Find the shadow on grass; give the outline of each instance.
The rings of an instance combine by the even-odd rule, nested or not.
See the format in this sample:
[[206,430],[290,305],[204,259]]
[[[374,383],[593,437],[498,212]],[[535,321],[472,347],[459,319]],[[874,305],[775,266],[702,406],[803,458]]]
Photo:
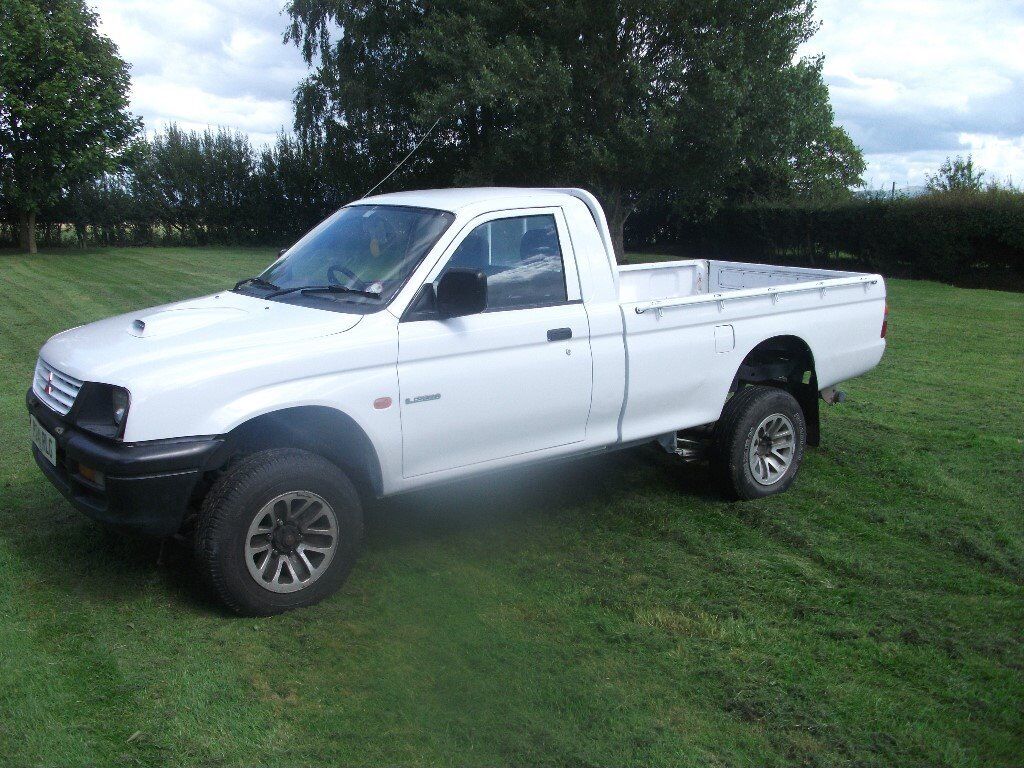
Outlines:
[[[515,532],[516,528],[547,524],[616,529],[626,525],[643,531],[645,520],[628,517],[627,505],[646,495],[674,493],[701,501],[718,500],[705,467],[684,465],[654,448],[641,448],[606,455],[510,470],[382,500],[366,502],[366,549],[376,557],[419,543],[488,535],[496,529]],[[27,477],[19,485],[6,488],[8,525],[0,527],[0,539],[21,561],[30,582],[88,602],[115,604],[151,597],[162,591],[181,609],[225,614],[195,568],[190,543],[181,539],[153,540],[116,532],[90,521],[45,486],[44,479]]]
[[474,533],[495,528],[554,522],[575,526],[619,528],[622,521],[643,528],[644,521],[626,520],[624,507],[638,498],[663,493],[673,493],[705,502],[720,500],[704,465],[683,465],[655,448],[643,448],[504,471],[369,503],[367,507],[367,542],[376,552],[408,543]]
[[48,487],[41,476],[35,482],[29,475],[24,482],[6,489],[5,525],[0,528],[0,543],[20,561],[17,571],[25,581],[24,587],[29,591],[37,587],[88,603],[117,604],[131,602],[152,591],[155,585],[174,597],[173,601],[198,610],[207,610],[214,606],[191,565],[191,555],[187,548],[170,540],[160,541],[116,532],[88,519]]

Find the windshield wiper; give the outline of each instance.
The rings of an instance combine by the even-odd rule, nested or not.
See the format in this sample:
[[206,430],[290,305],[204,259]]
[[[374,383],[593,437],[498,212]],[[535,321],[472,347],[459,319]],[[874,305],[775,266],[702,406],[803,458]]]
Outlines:
[[381,295],[379,292],[366,291],[340,285],[329,284],[323,285],[300,286],[280,289],[268,294],[265,298],[269,299],[292,293],[315,293],[319,292],[330,293],[338,293],[353,294],[375,299],[380,299]]
[[253,285],[273,290],[280,290],[280,287],[273,283],[259,276],[249,277],[236,283],[233,290],[237,290],[246,285]]

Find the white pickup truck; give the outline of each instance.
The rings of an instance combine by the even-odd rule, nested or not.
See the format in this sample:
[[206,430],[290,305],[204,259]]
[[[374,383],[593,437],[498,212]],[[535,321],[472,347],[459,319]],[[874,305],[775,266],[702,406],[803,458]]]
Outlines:
[[106,524],[158,536],[182,533],[194,537],[198,562],[224,603],[242,613],[264,615],[319,601],[338,587],[353,566],[362,529],[361,496],[381,497],[515,465],[656,443],[685,460],[708,460],[728,495],[746,500],[784,491],[794,479],[806,445],[818,443],[818,399],[836,400],[836,385],[876,366],[885,349],[885,283],[878,275],[699,260],[617,267],[602,209],[592,195],[582,190],[493,188],[405,192],[358,200],[325,220],[258,276],[210,296],[121,315],[59,333],[43,346],[28,397],[35,460],[46,476],[82,512]]

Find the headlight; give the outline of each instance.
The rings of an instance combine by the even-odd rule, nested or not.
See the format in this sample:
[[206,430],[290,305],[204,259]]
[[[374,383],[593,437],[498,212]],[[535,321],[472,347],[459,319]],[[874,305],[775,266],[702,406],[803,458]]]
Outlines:
[[72,414],[76,425],[83,429],[107,438],[119,439],[123,436],[125,424],[130,406],[130,393],[124,388],[111,385],[92,382],[86,382],[82,387],[76,400]]
[[127,390],[119,387],[112,387],[111,391],[113,410],[113,416],[114,422],[118,427],[122,427],[127,416],[130,400],[130,396]]

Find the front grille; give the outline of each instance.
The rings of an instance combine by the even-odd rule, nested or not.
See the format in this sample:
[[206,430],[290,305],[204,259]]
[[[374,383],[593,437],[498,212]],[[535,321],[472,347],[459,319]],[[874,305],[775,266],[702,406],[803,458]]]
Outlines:
[[40,357],[37,362],[33,384],[33,391],[40,400],[50,408],[61,415],[66,415],[70,410],[82,386],[83,382],[53,368]]

